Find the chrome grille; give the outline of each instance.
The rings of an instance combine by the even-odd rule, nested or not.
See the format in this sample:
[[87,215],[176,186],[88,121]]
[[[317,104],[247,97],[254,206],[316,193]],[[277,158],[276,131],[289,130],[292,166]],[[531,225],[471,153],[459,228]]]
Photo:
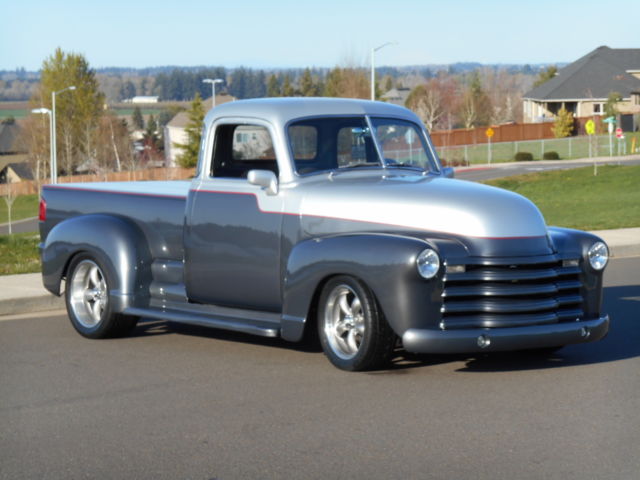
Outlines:
[[466,271],[445,274],[442,296],[442,321],[440,327],[446,329],[511,327],[546,324],[570,321],[583,318],[580,274],[581,270],[576,266],[563,266],[561,261],[536,264],[516,264],[466,265]]

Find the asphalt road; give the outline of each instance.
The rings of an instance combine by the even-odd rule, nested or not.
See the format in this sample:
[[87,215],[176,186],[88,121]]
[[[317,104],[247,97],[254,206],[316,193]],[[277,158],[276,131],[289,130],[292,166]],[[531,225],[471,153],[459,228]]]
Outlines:
[[92,341],[76,335],[63,313],[0,321],[0,479],[134,478],[139,479],[335,478],[480,479],[636,479],[640,470],[640,274],[640,258],[614,260],[606,275],[605,306],[613,321],[609,336],[601,342],[567,347],[548,358],[519,353],[488,356],[401,356],[392,370],[369,373],[346,373],[333,368],[316,348],[301,349],[281,341],[190,327],[171,329],[161,321],[139,324],[132,338]]
[[[12,223],[12,233],[23,233],[38,232],[38,217],[33,217],[35,218],[31,218],[17,221]],[[9,232],[8,224],[2,224],[0,227],[0,235],[7,235]]]

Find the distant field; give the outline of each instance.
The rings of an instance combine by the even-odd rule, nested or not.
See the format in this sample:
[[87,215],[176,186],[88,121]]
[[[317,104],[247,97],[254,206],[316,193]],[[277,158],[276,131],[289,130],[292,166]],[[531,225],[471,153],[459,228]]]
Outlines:
[[[0,102],[0,120],[10,117],[19,118],[25,117],[29,114],[31,107],[29,102]],[[145,116],[153,115],[157,116],[160,111],[178,106],[187,109],[190,102],[178,102],[172,101],[170,102],[162,102],[155,104],[150,104],[140,105],[141,112]],[[118,103],[110,106],[116,113],[120,117],[131,117],[135,108],[133,104]]]
[[18,118],[22,118],[28,115],[29,109],[29,102],[0,102],[0,120],[10,117]]
[[595,177],[593,167],[565,170],[548,171],[493,180],[485,183],[516,192],[530,199],[539,207],[548,225],[552,225],[585,230],[595,230],[640,227],[640,166],[614,166],[600,166]]

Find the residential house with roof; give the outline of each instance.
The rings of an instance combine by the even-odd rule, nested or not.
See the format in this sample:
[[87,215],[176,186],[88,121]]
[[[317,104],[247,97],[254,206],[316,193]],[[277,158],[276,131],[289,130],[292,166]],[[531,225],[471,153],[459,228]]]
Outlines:
[[621,93],[622,101],[616,106],[623,117],[623,127],[626,123],[626,130],[638,129],[633,124],[633,114],[640,114],[640,49],[615,49],[605,46],[601,46],[558,71],[556,76],[523,95],[523,122],[528,123],[551,121],[562,107],[573,113],[575,117],[585,117],[604,114],[604,106],[611,92]]
[[[177,167],[177,157],[183,153],[183,149],[175,145],[188,143],[188,136],[186,131],[186,127],[189,122],[189,117],[187,112],[183,111],[174,116],[164,127],[164,141],[165,163],[166,167]],[[216,94],[216,106],[230,101],[235,101],[236,98],[226,93]],[[211,99],[204,99],[204,104],[206,109],[210,105]]]

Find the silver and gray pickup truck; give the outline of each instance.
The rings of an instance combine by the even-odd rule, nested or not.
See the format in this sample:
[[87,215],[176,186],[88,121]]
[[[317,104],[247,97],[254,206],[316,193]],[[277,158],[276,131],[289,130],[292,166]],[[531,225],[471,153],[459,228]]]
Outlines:
[[44,283],[49,291],[61,296],[63,280],[69,318],[79,333],[92,339],[122,335],[132,329],[140,317],[188,323],[296,341],[317,330],[325,354],[334,365],[347,371],[380,368],[389,362],[397,345],[416,353],[464,353],[528,349],[544,350],[601,339],[608,332],[609,317],[601,312],[603,274],[609,251],[601,239],[585,232],[547,226],[539,210],[526,198],[500,189],[453,179],[451,170],[442,168],[420,119],[407,109],[379,102],[336,99],[261,99],[233,102],[216,107],[206,115],[196,177],[191,181],[63,184],[43,186],[40,210],[41,251]]

